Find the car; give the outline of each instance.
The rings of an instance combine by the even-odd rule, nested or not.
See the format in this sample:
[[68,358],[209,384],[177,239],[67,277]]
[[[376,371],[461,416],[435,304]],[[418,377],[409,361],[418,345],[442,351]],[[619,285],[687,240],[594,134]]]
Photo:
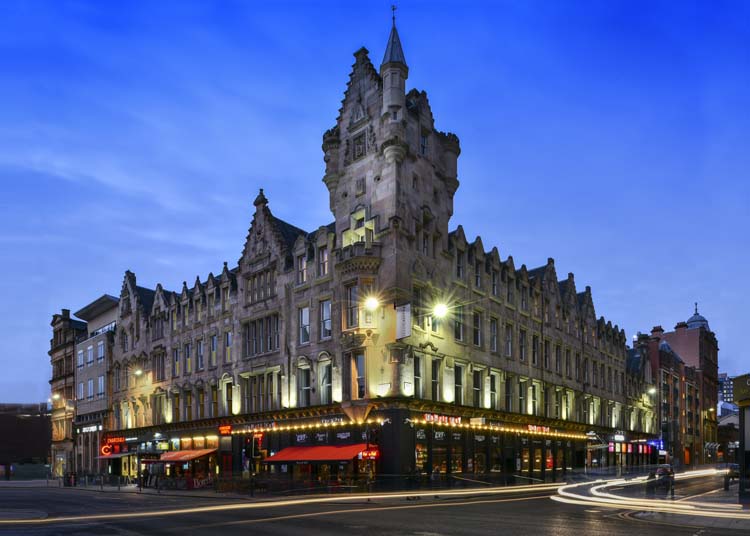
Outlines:
[[655,472],[656,484],[658,487],[662,487],[668,490],[671,484],[671,479],[674,474],[673,467],[669,464],[662,464],[657,467]]

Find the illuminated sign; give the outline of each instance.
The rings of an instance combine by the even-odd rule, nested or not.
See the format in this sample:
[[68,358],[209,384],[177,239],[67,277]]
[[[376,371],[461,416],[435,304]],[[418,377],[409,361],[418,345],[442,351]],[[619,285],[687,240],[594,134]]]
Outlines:
[[82,428],[81,431],[84,433],[95,432],[98,430],[98,426],[97,425],[93,425],[91,426],[87,426]]
[[429,413],[424,414],[424,418],[427,423],[448,424],[461,424],[461,417],[452,416]]
[[101,455],[104,456],[108,456],[112,453],[112,449],[111,445],[107,444],[101,446],[100,451]]
[[230,425],[222,425],[218,428],[220,436],[221,435],[231,435],[232,431],[232,426]]
[[528,426],[527,424],[527,429],[531,432],[548,433],[550,432],[550,428],[548,426],[534,425],[529,424]]
[[118,436],[114,437],[110,437],[105,440],[107,444],[111,445],[114,444],[121,444],[126,442],[126,438],[123,436]]
[[613,452],[615,451],[615,445],[613,442],[609,442],[608,445],[608,452],[612,453]]
[[624,442],[625,440],[625,436],[622,434],[615,434],[614,439],[617,442]]
[[376,449],[368,449],[370,450],[365,450],[360,452],[359,455],[359,459],[372,460],[376,460],[379,456],[379,451]]

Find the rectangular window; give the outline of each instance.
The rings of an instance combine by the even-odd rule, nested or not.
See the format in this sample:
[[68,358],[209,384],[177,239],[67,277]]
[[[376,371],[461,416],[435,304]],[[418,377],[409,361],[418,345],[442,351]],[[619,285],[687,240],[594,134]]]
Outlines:
[[310,340],[310,322],[309,307],[303,307],[298,310],[299,339],[299,344],[307,344]]
[[456,251],[456,278],[463,279],[464,275],[464,252],[460,251]]
[[180,361],[179,348],[173,349],[172,372],[172,377],[176,377],[180,375]]
[[581,360],[580,353],[576,353],[575,362],[575,379],[580,382],[581,376]]
[[491,275],[491,291],[493,296],[499,296],[499,274],[497,270],[492,270]]
[[323,246],[318,249],[318,277],[327,276],[329,269],[329,256],[327,247]]
[[473,406],[478,408],[482,407],[483,376],[481,371],[473,371],[473,383],[472,387],[473,395]]
[[366,371],[365,354],[362,352],[358,352],[352,356],[352,378],[354,379],[354,383],[352,393],[357,395],[352,397],[354,399],[361,399],[365,398],[366,392]]
[[79,350],[77,353],[77,368],[83,368],[84,366],[84,354],[83,350]]
[[437,359],[433,359],[431,362],[431,399],[434,401],[440,401],[440,386],[441,366],[441,362]]
[[298,383],[299,385],[298,390],[299,394],[298,407],[308,407],[311,403],[311,394],[310,371],[309,367],[298,370]]
[[99,362],[103,361],[105,356],[104,341],[99,341],[97,344],[97,362]]
[[189,421],[193,419],[193,399],[191,391],[186,391],[185,393],[184,406],[184,410],[185,420]]
[[463,405],[464,402],[463,397],[463,379],[464,367],[461,365],[454,365],[454,401],[456,405]]
[[547,339],[544,342],[544,368],[548,370],[550,369],[550,343]]
[[203,339],[197,340],[197,347],[196,345],[197,350],[196,369],[199,370],[204,370],[204,343]]
[[210,417],[218,417],[218,386],[211,386],[211,413]]
[[320,339],[329,339],[332,335],[331,308],[331,300],[324,300],[319,303]]
[[423,398],[422,369],[422,357],[414,354],[413,361],[414,392],[415,398]]
[[81,382],[78,384],[78,388],[77,399],[80,400],[84,400],[85,397],[84,392],[84,384],[85,383]]
[[513,328],[511,324],[506,324],[505,329],[505,357],[512,357],[512,350],[513,332]]
[[497,409],[497,380],[498,378],[496,374],[490,374],[490,409]]
[[532,339],[532,364],[536,366],[539,362],[539,335],[534,335]]
[[588,359],[584,359],[583,362],[583,381],[587,383],[589,382],[589,374]]
[[480,312],[473,312],[473,344],[476,346],[481,346],[482,342],[481,331],[482,320],[482,316]]
[[357,327],[359,318],[359,300],[358,285],[350,285],[346,287],[346,294],[347,298],[346,303],[347,310],[346,319],[346,328],[348,329]]
[[104,375],[99,375],[97,379],[98,384],[97,385],[97,398],[103,398],[105,394],[105,379]]
[[528,287],[522,285],[521,290],[521,309],[525,311],[529,310],[528,309]]
[[321,364],[321,401],[320,399],[321,404],[332,404],[332,365],[330,361]]
[[555,348],[555,371],[559,374],[561,373],[562,369],[562,349],[560,345],[556,345]]
[[87,384],[88,391],[87,392],[87,399],[91,401],[94,397],[94,380],[92,379],[88,379]]
[[565,353],[565,374],[569,379],[571,376],[571,350],[566,348]]
[[211,336],[211,346],[210,361],[209,366],[216,366],[217,358],[218,342],[218,338],[215,334]]
[[490,352],[498,352],[498,320],[495,318],[490,318]]
[[538,415],[538,386],[532,383],[531,388],[531,415]]
[[227,363],[231,362],[232,358],[231,352],[232,348],[232,332],[227,330],[224,334],[225,350],[225,362]]
[[526,360],[526,348],[527,334],[526,330],[522,329],[519,332],[519,358],[522,362]]
[[454,336],[455,340],[460,341],[464,341],[464,327],[463,310],[463,306],[456,306],[454,313]]
[[481,286],[481,271],[482,267],[481,262],[477,261],[475,264],[475,282],[474,280],[475,287],[480,288]]
[[183,355],[185,364],[184,369],[186,374],[190,374],[192,371],[192,362],[191,345],[190,343],[186,343],[183,348]]
[[297,255],[297,283],[302,284],[307,282],[307,266],[306,257],[303,253],[303,255]]
[[93,346],[88,346],[87,349],[87,366],[89,366],[93,365],[94,361]]
[[528,413],[528,409],[526,399],[527,389],[528,389],[526,381],[519,381],[519,389],[518,393],[519,407],[519,412],[523,414]]

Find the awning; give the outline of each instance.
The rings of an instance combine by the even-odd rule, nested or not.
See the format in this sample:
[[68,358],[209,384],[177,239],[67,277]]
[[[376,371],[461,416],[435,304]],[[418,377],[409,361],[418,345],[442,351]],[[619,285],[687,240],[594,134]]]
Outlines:
[[117,459],[132,455],[136,455],[136,452],[122,452],[120,453],[116,453],[108,455],[100,456],[97,457],[97,459],[102,459],[106,460],[111,459]]
[[170,451],[162,453],[159,461],[164,462],[186,462],[215,452],[218,449],[196,449],[194,450],[188,450]]
[[[338,461],[351,460],[361,452],[367,450],[367,443],[359,443],[351,445],[325,446],[294,446],[283,449],[274,455],[264,461],[268,463],[281,462],[289,462]],[[371,447],[371,451],[376,447]]]

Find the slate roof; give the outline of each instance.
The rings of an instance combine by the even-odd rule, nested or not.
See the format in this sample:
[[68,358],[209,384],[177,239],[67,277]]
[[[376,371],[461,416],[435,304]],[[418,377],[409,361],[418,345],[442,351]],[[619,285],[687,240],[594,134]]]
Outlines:
[[146,314],[150,314],[151,312],[155,296],[155,292],[154,290],[139,286],[136,286],[136,290],[137,294]]
[[544,275],[545,271],[546,271],[547,265],[544,265],[539,267],[531,269],[527,271],[529,279],[540,278]]
[[285,243],[290,250],[292,248],[296,240],[300,235],[307,236],[307,232],[274,216],[271,215],[273,224],[282,236]]
[[401,63],[406,65],[406,63],[403,51],[398,33],[394,22],[389,36],[386,50],[381,65],[389,63]]

